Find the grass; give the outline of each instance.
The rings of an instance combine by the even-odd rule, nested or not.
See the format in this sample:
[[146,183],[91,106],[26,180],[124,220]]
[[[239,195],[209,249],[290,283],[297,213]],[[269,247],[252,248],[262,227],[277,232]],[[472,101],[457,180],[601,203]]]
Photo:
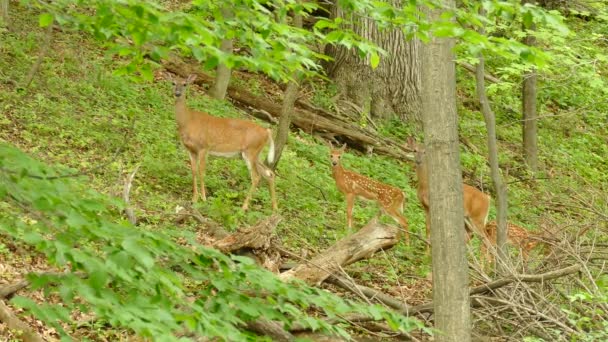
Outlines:
[[[73,170],[96,170],[84,176],[91,188],[119,198],[122,187],[122,175],[141,164],[131,195],[142,229],[196,231],[196,225],[192,222],[176,226],[174,220],[176,207],[186,205],[191,197],[191,178],[187,155],[177,137],[170,82],[158,78],[153,83],[139,83],[112,73],[117,63],[93,42],[75,33],[61,32],[54,37],[52,53],[48,54],[30,89],[20,90],[10,83],[22,81],[34,61],[43,32],[36,27],[35,17],[15,6],[12,31],[1,33],[0,58],[0,101],[3,114],[0,118],[0,141],[13,144],[42,160]],[[568,201],[573,192],[582,197],[591,196],[596,191],[605,191],[608,179],[605,115],[599,108],[583,114],[570,109],[562,110],[539,122],[539,144],[542,170],[536,180],[524,170],[519,149],[521,129],[515,116],[504,114],[511,101],[495,97],[494,104],[497,111],[500,160],[509,189],[509,218],[533,231],[548,221],[557,226],[572,214],[547,210],[556,201]],[[319,251],[347,234],[344,197],[337,190],[331,176],[327,147],[305,133],[293,132],[278,169],[277,190],[282,221],[277,232],[287,247],[293,250]],[[244,162],[237,159],[210,158],[205,179],[209,201],[197,205],[202,213],[232,230],[255,222],[271,213],[270,198],[266,185],[262,182],[248,213],[239,210],[250,183]],[[414,238],[411,247],[401,243],[385,254],[350,266],[349,270],[363,283],[382,284],[390,293],[403,286],[418,284],[430,271],[430,258],[425,253],[423,244]],[[414,166],[377,155],[370,157],[347,151],[342,161],[345,167],[402,189],[406,196],[405,214],[414,233],[424,237],[424,215],[416,197]],[[460,133],[476,147],[477,152],[463,148],[461,161],[464,169],[475,177],[469,181],[491,188],[486,160],[485,127],[479,112],[460,106]],[[209,99],[199,88],[190,89],[188,102],[191,107],[219,116],[250,118],[228,102]],[[354,210],[355,229],[362,226],[378,212],[373,203],[358,201]],[[396,121],[382,127],[382,134],[400,139],[417,131]],[[474,97],[471,76],[460,71],[461,100]],[[335,90],[331,88],[314,96],[325,107],[331,107],[330,99]],[[241,83],[262,87],[252,78]],[[550,114],[546,107],[541,107],[541,116]],[[548,96],[553,89],[545,89],[540,93]],[[0,243],[0,253],[4,253],[4,245]]]

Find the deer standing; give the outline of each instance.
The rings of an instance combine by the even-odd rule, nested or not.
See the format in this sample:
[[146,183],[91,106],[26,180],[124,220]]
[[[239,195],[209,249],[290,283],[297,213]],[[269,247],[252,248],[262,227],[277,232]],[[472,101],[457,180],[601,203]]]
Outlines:
[[181,141],[188,151],[190,156],[193,185],[193,196],[192,201],[196,202],[199,196],[197,184],[197,177],[200,181],[200,197],[204,202],[206,198],[204,179],[207,155],[226,157],[232,157],[240,154],[244,160],[249,171],[251,180],[251,186],[245,199],[242,209],[247,210],[251,198],[260,180],[260,175],[268,181],[271,195],[273,211],[277,209],[274,180],[274,173],[260,161],[259,156],[264,146],[270,145],[267,160],[270,164],[274,158],[274,144],[271,130],[262,127],[250,121],[238,119],[214,117],[206,113],[190,109],[186,103],[186,89],[195,79],[197,75],[190,75],[187,79],[177,78],[168,75],[174,86],[176,120]]
[[[465,217],[468,218],[473,226],[472,229],[476,230],[479,234],[480,238],[485,239],[484,228],[486,224],[489,211],[490,200],[490,196],[467,184],[463,184],[463,197]],[[428,166],[426,161],[424,148],[418,145],[412,137],[407,137],[407,146],[415,152],[415,156],[416,172],[418,180],[417,193],[418,198],[422,205],[426,216],[425,220],[426,224],[426,238],[429,242],[430,234],[429,199]],[[465,229],[467,233],[466,239],[467,243],[471,237],[471,233],[465,224]]]
[[382,211],[392,217],[398,223],[402,226],[405,231],[406,242],[409,243],[409,236],[407,220],[402,214],[405,197],[402,191],[397,188],[374,180],[352,171],[347,170],[342,167],[340,162],[341,156],[345,152],[346,143],[340,149],[335,149],[330,145],[330,158],[332,166],[332,175],[336,183],[338,190],[345,195],[347,206],[347,224],[349,229],[352,229],[352,211],[356,197],[374,201],[378,203]]

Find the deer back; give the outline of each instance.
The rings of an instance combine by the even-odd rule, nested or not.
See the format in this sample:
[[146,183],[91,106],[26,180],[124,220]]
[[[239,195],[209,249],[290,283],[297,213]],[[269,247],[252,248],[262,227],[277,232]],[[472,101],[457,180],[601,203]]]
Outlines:
[[[476,188],[466,184],[463,184],[463,197],[465,213],[468,216],[472,219],[485,223],[489,210],[490,201],[490,197]],[[483,227],[479,227],[480,229]]]
[[359,197],[369,200],[373,200],[377,201],[384,206],[387,206],[398,200],[402,201],[404,197],[402,191],[392,186],[380,182],[352,171],[346,170],[339,166],[334,167],[333,175],[338,189],[343,193],[348,194],[354,194]]
[[236,153],[248,150],[261,150],[268,140],[268,134],[266,129],[250,121],[230,118],[220,118],[204,113],[191,110],[191,115],[189,120],[184,126],[179,129],[182,140],[187,147],[197,151],[205,149],[211,153],[220,154],[225,154]]

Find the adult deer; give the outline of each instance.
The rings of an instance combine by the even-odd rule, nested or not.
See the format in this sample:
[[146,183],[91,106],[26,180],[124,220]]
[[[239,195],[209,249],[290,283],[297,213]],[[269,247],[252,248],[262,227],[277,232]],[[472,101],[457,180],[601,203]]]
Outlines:
[[243,210],[247,210],[251,198],[260,180],[260,175],[268,181],[271,197],[273,210],[277,210],[274,180],[274,173],[259,160],[260,153],[265,146],[270,145],[267,160],[270,164],[274,158],[274,144],[271,130],[262,127],[250,121],[238,119],[214,117],[206,113],[190,109],[186,103],[186,93],[188,85],[194,81],[196,77],[194,74],[185,79],[168,75],[174,86],[176,120],[181,141],[188,151],[190,156],[193,185],[193,196],[192,201],[196,202],[199,196],[197,184],[197,177],[200,182],[200,197],[204,202],[206,198],[204,179],[207,155],[226,157],[232,157],[240,154],[244,160],[249,171],[251,180],[251,185],[242,207]]
[[385,184],[362,175],[355,172],[344,169],[340,162],[341,157],[345,150],[346,144],[336,150],[330,143],[330,158],[332,166],[332,175],[336,183],[338,190],[345,195],[347,206],[347,224],[349,229],[352,229],[352,211],[356,197],[377,202],[383,212],[392,217],[398,223],[402,226],[405,232],[406,241],[409,243],[409,236],[407,220],[402,214],[405,197],[402,191],[395,187]]
[[[489,211],[490,199],[488,195],[469,185],[463,183],[463,197],[465,217],[470,221],[480,238],[485,239],[484,228],[486,224]],[[416,172],[418,180],[417,193],[418,198],[422,205],[426,216],[426,238],[429,242],[430,234],[429,199],[428,166],[426,160],[424,147],[419,146],[412,137],[407,137],[407,147],[415,152],[415,156]],[[465,224],[465,229],[467,233],[466,241],[470,240],[471,234],[469,228]]]

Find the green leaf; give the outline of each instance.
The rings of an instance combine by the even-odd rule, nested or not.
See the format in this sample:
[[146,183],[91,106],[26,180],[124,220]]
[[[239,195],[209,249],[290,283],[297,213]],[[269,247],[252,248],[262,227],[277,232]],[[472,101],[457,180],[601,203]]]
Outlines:
[[48,13],[44,13],[39,16],[39,26],[42,27],[46,27],[50,25],[54,21],[54,17],[52,14]]
[[380,60],[378,53],[374,52],[371,53],[370,62],[372,69],[376,69],[379,64]]

